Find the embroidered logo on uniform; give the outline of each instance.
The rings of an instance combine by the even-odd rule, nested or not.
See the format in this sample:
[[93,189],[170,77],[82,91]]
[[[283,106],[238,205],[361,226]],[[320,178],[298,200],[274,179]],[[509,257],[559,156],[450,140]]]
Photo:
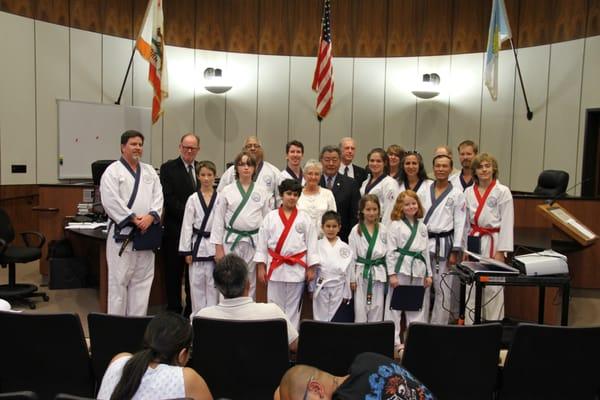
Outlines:
[[428,234],[426,230],[420,230],[420,233],[422,237],[427,237]]
[[496,207],[498,202],[497,198],[493,197],[489,197],[487,201],[487,205],[492,208]]
[[342,258],[346,258],[350,257],[351,253],[350,249],[344,247],[339,250],[339,254]]
[[256,202],[260,202],[261,201],[261,197],[260,193],[254,192],[253,194],[252,192],[251,199]]
[[394,198],[394,193],[393,191],[389,191],[387,195],[387,199],[389,200],[393,200]]
[[300,234],[303,234],[304,232],[304,226],[300,224],[296,224],[295,227],[296,232]]
[[454,205],[454,199],[452,198],[448,198],[446,201],[446,202],[445,206],[448,207],[453,207]]
[[148,175],[144,175],[143,178],[144,183],[147,184],[151,184],[152,182],[152,177]]
[[383,244],[387,244],[387,239],[385,235],[382,235],[381,237],[381,241]]
[[266,185],[270,187],[272,183],[272,180],[270,176],[265,176],[263,177],[263,181],[264,181]]

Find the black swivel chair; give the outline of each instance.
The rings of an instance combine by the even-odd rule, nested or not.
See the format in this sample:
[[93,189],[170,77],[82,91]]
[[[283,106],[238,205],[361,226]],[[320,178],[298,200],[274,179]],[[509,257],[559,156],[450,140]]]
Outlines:
[[516,328],[514,337],[506,358],[503,370],[499,399],[597,399],[600,391],[600,327],[589,327],[585,328],[526,324],[522,323]]
[[310,365],[332,374],[340,376],[348,374],[348,369],[355,357],[359,354],[365,352],[373,352],[394,358],[394,324],[389,321],[369,323],[340,323],[303,320],[300,324],[297,358],[295,363]]
[[286,323],[284,319],[243,321],[222,320],[194,317],[193,322],[194,338],[191,365],[205,380],[214,398],[228,398],[238,400],[246,399],[250,400],[271,399],[284,373],[289,367],[289,355]]
[[94,313],[88,315],[88,322],[92,364],[98,389],[100,385],[105,372],[110,362],[115,355],[122,352],[134,353],[142,348],[144,334],[147,326],[153,317],[147,316],[141,317],[124,316]]
[[[35,303],[28,299],[31,297],[42,297],[44,301],[48,301],[48,296],[42,292],[37,292],[37,286],[32,284],[16,283],[16,274],[15,267],[17,263],[26,263],[41,259],[41,248],[45,242],[45,238],[40,232],[20,232],[26,246],[16,246],[11,244],[15,238],[15,232],[10,220],[5,210],[0,208],[0,264],[2,268],[8,267],[8,284],[0,285],[0,297],[8,300],[12,300],[22,301],[28,304],[31,309],[36,309]],[[38,245],[33,245],[35,240]]]
[[534,190],[534,194],[549,197],[556,197],[561,195],[566,192],[569,180],[569,175],[567,172],[559,170],[544,170],[539,174],[537,185]]
[[409,328],[403,358],[402,365],[434,393],[437,399],[492,399],[497,387],[499,352],[501,343],[502,327],[500,323],[469,326],[456,326],[413,323]]
[[0,312],[0,391],[33,391],[42,399],[52,399],[58,392],[65,392],[80,396],[93,396],[94,382],[91,363],[81,324],[77,314],[32,314],[8,312]]

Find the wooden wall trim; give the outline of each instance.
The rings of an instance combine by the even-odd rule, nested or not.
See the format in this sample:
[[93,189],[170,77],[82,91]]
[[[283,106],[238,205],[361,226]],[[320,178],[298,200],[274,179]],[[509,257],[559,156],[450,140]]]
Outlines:
[[[331,0],[334,55],[348,57],[385,57],[443,55],[484,52],[486,45],[492,0]],[[301,56],[315,56],[319,34],[322,0],[165,0],[164,5],[166,43],[172,46],[232,52]],[[600,0],[505,0],[515,44],[519,48],[566,41],[600,34]],[[131,39],[139,30],[148,0],[0,0],[0,11],[6,12],[56,24]]]

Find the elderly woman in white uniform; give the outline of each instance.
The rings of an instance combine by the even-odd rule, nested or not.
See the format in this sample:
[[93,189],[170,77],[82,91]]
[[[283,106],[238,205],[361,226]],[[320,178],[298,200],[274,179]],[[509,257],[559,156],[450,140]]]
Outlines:
[[[301,195],[297,203],[297,208],[308,213],[316,228],[316,232],[321,232],[321,218],[326,211],[337,211],[334,195],[331,190],[319,186],[319,184],[322,173],[322,165],[318,160],[310,159],[306,163],[303,169],[304,178],[306,182]],[[319,237],[323,236],[320,233]]]

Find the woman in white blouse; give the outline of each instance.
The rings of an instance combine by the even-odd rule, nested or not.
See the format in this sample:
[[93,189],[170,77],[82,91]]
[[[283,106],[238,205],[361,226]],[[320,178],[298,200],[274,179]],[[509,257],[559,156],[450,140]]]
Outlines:
[[316,160],[312,159],[307,161],[303,169],[304,178],[306,183],[304,187],[301,195],[297,203],[297,208],[308,213],[317,228],[317,232],[321,232],[321,228],[320,224],[322,215],[327,211],[337,211],[335,200],[332,192],[328,189],[319,186],[322,170],[322,164]]

